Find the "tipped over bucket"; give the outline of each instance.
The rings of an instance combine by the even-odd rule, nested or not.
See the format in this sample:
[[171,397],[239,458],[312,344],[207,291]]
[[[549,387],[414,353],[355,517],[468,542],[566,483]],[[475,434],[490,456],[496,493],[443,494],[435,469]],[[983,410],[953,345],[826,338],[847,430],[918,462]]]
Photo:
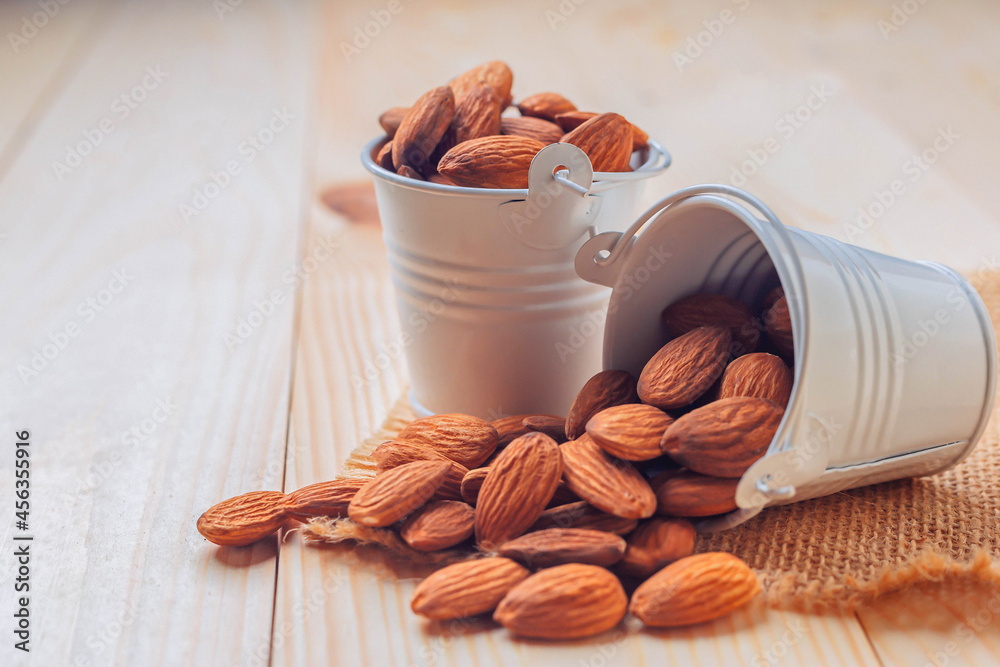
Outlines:
[[671,159],[661,145],[650,140],[648,149],[633,155],[633,171],[595,174],[584,152],[570,144],[553,144],[541,150],[531,164],[528,189],[489,189],[442,185],[402,177],[375,164],[373,155],[385,138],[370,141],[362,153],[362,162],[374,176],[377,201],[396,295],[411,386],[411,401],[419,414],[459,412],[490,419],[517,414],[566,414],[579,388],[601,368],[604,321],[609,289],[579,279],[573,266],[577,252],[587,240],[603,232],[625,230],[637,214],[645,179],[664,171]]

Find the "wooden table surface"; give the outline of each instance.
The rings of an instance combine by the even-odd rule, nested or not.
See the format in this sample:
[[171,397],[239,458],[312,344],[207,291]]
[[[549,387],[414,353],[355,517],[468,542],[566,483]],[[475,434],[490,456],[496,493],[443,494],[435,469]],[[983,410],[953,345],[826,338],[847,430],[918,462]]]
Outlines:
[[[691,183],[724,182],[743,186],[767,201],[785,222],[900,256],[942,261],[970,273],[995,269],[1000,243],[997,149],[1000,135],[1000,4],[993,2],[852,1],[823,4],[750,0],[678,3],[529,0],[491,4],[397,0],[328,4],[222,0],[176,3],[66,3],[21,0],[0,4],[0,210],[0,412],[3,428],[4,536],[0,664],[63,665],[687,665],[983,665],[1000,663],[1000,607],[993,591],[952,584],[888,595],[854,614],[808,615],[751,607],[715,623],[674,632],[621,632],[567,645],[515,641],[487,622],[429,625],[407,611],[418,572],[390,567],[377,552],[305,546],[295,533],[245,549],[217,549],[196,533],[196,516],[222,498],[257,489],[291,489],[335,476],[351,448],[376,430],[407,384],[404,358],[390,354],[384,371],[364,373],[399,331],[379,229],[332,213],[319,200],[326,186],[365,178],[357,153],[377,131],[376,116],[481,61],[502,58],[515,70],[515,96],[555,88],[586,108],[622,111],[670,149],[676,163],[646,189],[648,202]],[[30,569],[31,653],[13,649],[14,536],[33,535]],[[19,532],[13,522],[14,433],[30,431],[32,485],[29,530]]]

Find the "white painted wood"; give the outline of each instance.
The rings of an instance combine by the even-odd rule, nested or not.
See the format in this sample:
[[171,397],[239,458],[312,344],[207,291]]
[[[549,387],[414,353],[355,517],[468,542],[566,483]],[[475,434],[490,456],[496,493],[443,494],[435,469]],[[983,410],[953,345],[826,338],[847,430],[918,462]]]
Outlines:
[[[298,256],[313,88],[314,37],[310,7],[246,6],[219,18],[211,3],[170,4],[135,3],[117,7],[75,75],[59,90],[0,184],[0,216],[9,235],[0,246],[0,310],[6,323],[0,330],[0,410],[6,453],[14,429],[31,430],[33,453],[32,651],[28,662],[3,641],[0,663],[44,665],[88,664],[173,665],[246,663],[259,645],[266,661],[272,617],[276,546],[273,540],[245,550],[219,549],[205,541],[194,528],[198,514],[221,499],[247,490],[281,488],[284,467],[296,286],[282,281]],[[51,163],[106,117],[114,127],[78,167],[59,180]],[[241,171],[187,224],[178,209],[232,160]],[[225,338],[276,290],[283,299],[243,343],[229,347]],[[72,323],[77,333],[35,375],[22,380],[18,371]],[[270,124],[277,108],[293,116],[252,159],[240,144]],[[112,105],[123,94],[136,104],[124,118]],[[13,479],[11,455],[0,459],[3,480]],[[10,574],[12,549],[3,549],[0,571]],[[6,510],[1,532],[8,546],[12,528]],[[0,596],[9,615],[13,607],[6,583]]]

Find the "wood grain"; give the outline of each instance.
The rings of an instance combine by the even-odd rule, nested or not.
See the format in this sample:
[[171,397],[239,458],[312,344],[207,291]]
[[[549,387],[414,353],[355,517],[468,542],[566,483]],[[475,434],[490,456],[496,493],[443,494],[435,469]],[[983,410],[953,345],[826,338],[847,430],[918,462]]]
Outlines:
[[[0,246],[0,310],[8,322],[0,334],[0,424],[32,432],[33,495],[32,638],[30,664],[233,664],[262,647],[265,662],[272,619],[276,540],[245,549],[218,549],[195,532],[196,517],[214,502],[246,490],[281,488],[286,441],[295,291],[281,280],[298,257],[312,85],[310,13],[269,5],[232,13],[222,22],[208,3],[169,11],[154,3],[116,5],[80,68],[52,97],[0,184],[0,215],[9,234]],[[83,162],[59,179],[51,164],[106,117],[115,125]],[[178,209],[232,160],[239,160],[240,173],[188,224]],[[295,117],[250,162],[238,147],[284,107]],[[228,346],[225,338],[276,289],[284,299],[241,343]],[[109,106],[123,94],[136,103],[125,118]],[[21,665],[22,656],[5,643],[0,662]],[[12,572],[12,549],[3,549],[0,570]],[[12,479],[10,457],[0,461],[4,479]],[[38,374],[22,375],[35,356],[39,356]],[[160,80],[149,78],[148,67],[163,71]],[[52,70],[41,58],[39,76]],[[76,333],[59,342],[71,323]],[[13,528],[3,521],[5,543]]]

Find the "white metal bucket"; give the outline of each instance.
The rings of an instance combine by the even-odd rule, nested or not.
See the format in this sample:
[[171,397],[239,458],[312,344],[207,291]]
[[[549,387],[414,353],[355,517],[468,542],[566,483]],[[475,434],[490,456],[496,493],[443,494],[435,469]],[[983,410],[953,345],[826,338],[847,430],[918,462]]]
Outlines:
[[653,140],[646,151],[634,154],[632,172],[594,174],[589,160],[581,150],[569,144],[552,144],[538,153],[532,163],[527,191],[449,186],[407,179],[378,166],[371,157],[384,138],[370,142],[361,154],[363,164],[375,177],[376,196],[395,289],[411,383],[411,400],[419,414],[458,412],[494,419],[505,414],[536,413],[566,414],[578,389],[601,367],[604,316],[609,290],[580,279],[573,268],[577,251],[586,240],[604,231],[624,229],[637,214],[644,180],[665,170],[671,157]]
[[[785,226],[759,200],[738,189],[716,184],[683,189],[654,205],[624,233],[605,233],[586,242],[577,258],[577,272],[586,280],[613,288],[605,334],[604,366],[637,373],[667,339],[659,318],[663,308],[679,298],[697,292],[724,293],[754,305],[780,281],[788,300],[795,343],[794,387],[785,416],[767,453],[742,476],[737,489],[738,511],[702,523],[702,531],[734,527],[770,505],[781,504],[884,481],[939,472],[962,460],[980,439],[991,411],[997,382],[997,352],[994,330],[983,302],[968,281],[949,268],[936,263],[907,261],[847,245],[831,238]],[[670,257],[657,271],[649,271],[649,257]]]

